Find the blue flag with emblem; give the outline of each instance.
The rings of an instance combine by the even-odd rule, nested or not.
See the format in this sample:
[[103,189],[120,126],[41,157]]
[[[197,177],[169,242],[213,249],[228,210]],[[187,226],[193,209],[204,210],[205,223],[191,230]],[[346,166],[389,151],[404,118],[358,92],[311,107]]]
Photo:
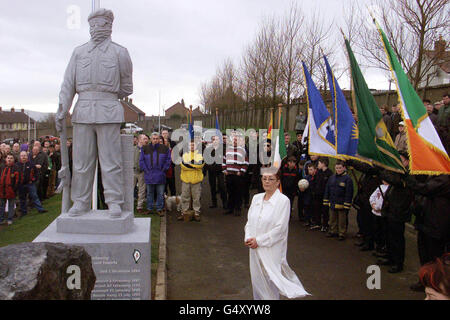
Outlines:
[[308,153],[310,154],[322,156],[331,156],[336,157],[337,153],[334,124],[333,118],[328,111],[319,91],[315,85],[310,75],[304,62],[302,62],[306,87],[308,111]]
[[356,122],[353,117],[351,110],[348,105],[344,95],[333,73],[325,55],[324,58],[332,101],[332,109],[334,117],[334,122],[336,141],[336,147],[337,155],[347,158],[355,157],[357,153],[358,143],[358,130]]

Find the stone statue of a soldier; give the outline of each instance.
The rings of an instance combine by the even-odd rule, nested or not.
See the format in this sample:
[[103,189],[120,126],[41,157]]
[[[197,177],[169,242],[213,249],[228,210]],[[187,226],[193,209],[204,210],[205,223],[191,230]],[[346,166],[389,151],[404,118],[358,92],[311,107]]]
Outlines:
[[111,41],[112,25],[114,17],[112,11],[104,9],[99,9],[89,15],[88,20],[90,27],[91,40],[75,49],[65,72],[64,79],[59,96],[60,108],[56,115],[56,123],[58,131],[62,129],[63,122],[71,107],[74,96],[78,93],[78,99],[72,112],[73,134],[73,174],[71,186],[71,197],[73,205],[68,212],[69,216],[78,216],[90,211],[90,204],[97,157],[99,158],[105,199],[109,209],[110,217],[115,218],[120,217],[124,200],[122,188],[122,168],[120,134],[120,126],[124,119],[124,110],[118,99],[128,96],[133,93],[132,74],[132,63],[127,49]]

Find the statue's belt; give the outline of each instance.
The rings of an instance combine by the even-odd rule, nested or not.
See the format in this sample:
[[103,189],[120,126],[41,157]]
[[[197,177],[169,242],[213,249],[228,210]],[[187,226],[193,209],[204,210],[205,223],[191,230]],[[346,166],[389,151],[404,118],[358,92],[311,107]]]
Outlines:
[[78,100],[118,100],[118,94],[114,93],[105,92],[85,91],[83,92],[79,92],[78,95],[79,95]]

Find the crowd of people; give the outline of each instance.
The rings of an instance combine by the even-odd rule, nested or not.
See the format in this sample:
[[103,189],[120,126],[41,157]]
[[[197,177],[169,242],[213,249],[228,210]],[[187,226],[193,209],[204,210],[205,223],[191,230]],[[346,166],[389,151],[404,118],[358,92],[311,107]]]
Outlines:
[[[352,207],[357,211],[356,220],[358,228],[356,245],[363,251],[371,251],[378,264],[390,266],[389,273],[397,273],[403,270],[405,255],[405,224],[412,221],[417,231],[417,247],[421,265],[426,265],[450,250],[450,216],[447,211],[450,204],[450,175],[439,175],[421,176],[395,172],[355,160],[337,160],[330,166],[330,158],[309,154],[307,143],[303,143],[303,131],[299,130],[293,143],[289,132],[284,134],[287,156],[282,161],[279,174],[281,192],[290,199],[291,218],[295,213],[306,229],[323,232],[326,237],[344,241],[347,237],[349,211]],[[264,191],[260,171],[274,166],[274,149],[271,138],[263,135],[262,144],[257,143],[260,139],[257,131],[247,137],[235,130],[230,136],[215,135],[209,142],[186,141],[188,148],[179,149],[181,190],[177,192],[175,172],[174,150],[179,141],[172,141],[168,129],[163,131],[137,135],[134,140],[134,173],[136,205],[137,213],[165,215],[168,198],[179,201],[177,220],[186,220],[187,215],[197,222],[201,221],[201,203],[202,183],[207,174],[211,201],[209,208],[218,208],[218,194],[224,215],[242,216],[243,210],[250,208],[251,192],[260,193]],[[19,198],[21,216],[26,215],[28,206],[33,206],[40,212],[46,211],[42,206],[42,201],[52,196],[58,183],[57,173],[61,166],[60,143],[44,140],[10,146],[5,144],[0,145],[0,222],[4,220],[5,204],[9,203],[8,225],[12,223],[15,199]],[[409,158],[404,126],[398,107],[394,105],[390,111],[386,105],[381,108],[383,119],[399,152],[403,166],[408,170]],[[424,104],[445,148],[449,152],[450,97],[445,93],[442,101],[432,105],[429,100],[423,100]],[[410,286],[412,290],[424,290],[423,281]],[[212,163],[204,160],[206,156],[217,160]],[[257,146],[256,157],[251,146],[254,142]]]
[[[51,140],[48,136],[39,140],[20,143],[19,139],[11,145],[4,143],[0,143],[0,224],[6,223],[11,225],[16,214],[22,217],[28,214],[28,208],[35,208],[40,213],[44,213],[48,211],[42,205],[43,201],[53,196],[59,181],[57,173],[61,167],[61,160],[60,145],[58,139]],[[5,219],[6,207],[8,213],[6,221]]]

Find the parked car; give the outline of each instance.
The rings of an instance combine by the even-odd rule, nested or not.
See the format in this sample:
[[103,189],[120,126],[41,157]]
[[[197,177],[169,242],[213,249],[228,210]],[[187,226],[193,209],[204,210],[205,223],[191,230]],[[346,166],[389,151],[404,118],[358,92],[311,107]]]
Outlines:
[[143,131],[144,130],[135,124],[133,123],[126,123],[124,128],[122,130],[123,133],[128,134],[133,134],[138,133]]
[[3,142],[4,143],[12,146],[14,143],[15,142],[14,138],[6,138],[8,139],[4,139]]

